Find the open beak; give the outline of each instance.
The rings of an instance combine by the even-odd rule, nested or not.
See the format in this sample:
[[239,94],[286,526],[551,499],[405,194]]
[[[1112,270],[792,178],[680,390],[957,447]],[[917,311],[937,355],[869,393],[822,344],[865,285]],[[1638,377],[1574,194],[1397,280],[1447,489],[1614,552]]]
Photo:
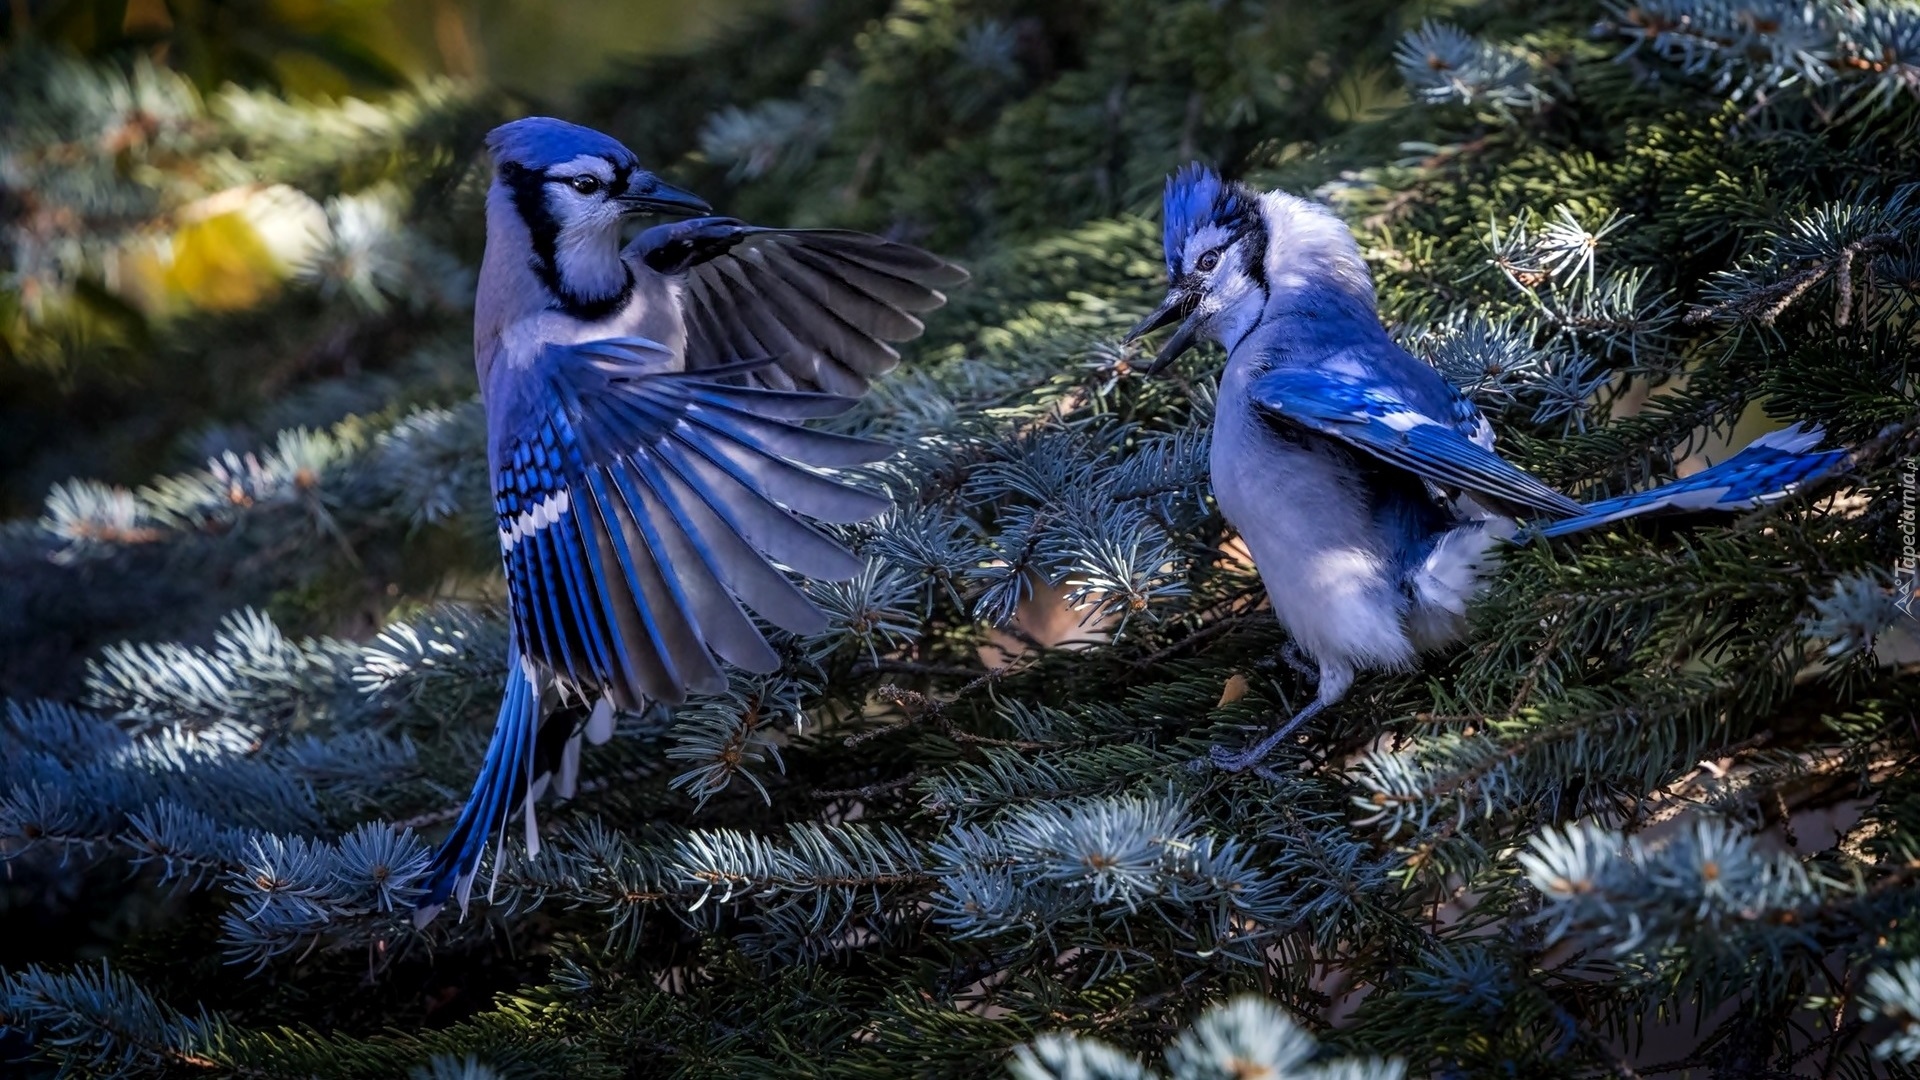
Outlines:
[[627,214],[660,213],[687,215],[705,215],[711,213],[710,205],[691,193],[668,184],[655,177],[636,178],[619,200]]
[[1196,320],[1191,317],[1200,297],[1178,290],[1170,291],[1164,302],[1130,331],[1123,340],[1127,344],[1176,321],[1184,320],[1174,334],[1166,342],[1145,371],[1146,376],[1156,375],[1175,359],[1195,345],[1197,337]]

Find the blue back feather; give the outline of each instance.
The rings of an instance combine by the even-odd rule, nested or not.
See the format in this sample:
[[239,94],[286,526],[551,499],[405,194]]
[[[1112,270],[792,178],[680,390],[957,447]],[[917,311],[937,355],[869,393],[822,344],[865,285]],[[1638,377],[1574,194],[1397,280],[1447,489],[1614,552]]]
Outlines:
[[1254,200],[1252,194],[1238,184],[1226,182],[1212,168],[1193,161],[1168,178],[1163,203],[1163,243],[1169,278],[1176,275],[1179,252],[1192,234],[1209,223],[1226,224],[1253,211]]
[[486,145],[496,162],[511,162],[539,171],[586,154],[601,156],[616,163],[637,166],[638,162],[634,154],[618,141],[596,130],[548,117],[529,117],[497,127],[487,135]]

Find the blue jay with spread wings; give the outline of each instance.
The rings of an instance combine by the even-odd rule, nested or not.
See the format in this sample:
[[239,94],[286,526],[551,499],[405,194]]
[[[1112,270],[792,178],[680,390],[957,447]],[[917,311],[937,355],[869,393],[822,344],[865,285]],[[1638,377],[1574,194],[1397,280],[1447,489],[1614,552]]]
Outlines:
[[1558,536],[1649,513],[1749,509],[1778,499],[1847,465],[1846,450],[1818,450],[1822,433],[1798,425],[1764,436],[1720,464],[1659,488],[1589,504],[1570,499],[1497,456],[1488,421],[1466,397],[1393,341],[1379,322],[1371,278],[1346,225],[1317,204],[1278,192],[1261,193],[1192,165],[1169,179],[1164,202],[1164,248],[1170,287],[1164,302],[1131,332],[1128,341],[1177,323],[1148,372],[1157,371],[1200,340],[1215,340],[1227,349],[1209,455],[1217,506],[1246,542],[1275,612],[1318,683],[1316,699],[1244,753],[1214,748],[1213,763],[1234,772],[1256,766],[1292,731],[1343,696],[1360,670],[1409,668],[1419,653],[1449,645],[1464,634],[1466,609],[1502,543],[1525,521],[1523,536]]
[[[883,511],[887,501],[819,470],[870,463],[890,453],[879,443],[807,429],[798,422],[840,413],[899,357],[888,343],[912,338],[965,271],[912,247],[851,231],[758,228],[708,215],[656,226],[621,246],[622,225],[635,213],[707,214],[707,204],[646,171],[627,148],[600,132],[552,119],[531,118],[501,126],[487,137],[494,172],[487,200],[487,243],[475,301],[475,359],[488,425],[488,454],[508,596],[508,684],[481,772],[457,823],[435,856],[417,918],[424,923],[452,896],[465,908],[483,851],[516,811],[524,815],[528,847],[538,850],[532,805],[548,785],[570,795],[577,778],[580,740],[609,738],[614,710],[724,688],[720,660],[759,673],[779,663],[749,612],[793,633],[820,631],[825,617],[782,570],[834,581],[857,574],[861,563],[812,522],[853,523]],[[572,712],[549,709],[562,698],[584,706]]]

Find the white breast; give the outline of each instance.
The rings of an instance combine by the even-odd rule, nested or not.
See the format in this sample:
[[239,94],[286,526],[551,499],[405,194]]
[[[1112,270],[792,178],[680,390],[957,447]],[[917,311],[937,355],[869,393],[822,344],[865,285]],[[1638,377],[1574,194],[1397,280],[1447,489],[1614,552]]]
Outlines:
[[1225,518],[1239,531],[1261,575],[1277,618],[1299,645],[1323,665],[1346,669],[1403,668],[1413,663],[1415,652],[1403,626],[1401,595],[1387,547],[1375,529],[1358,474],[1342,460],[1278,438],[1248,402],[1245,371],[1231,364],[1222,384],[1211,452],[1211,470],[1216,499]]
[[636,275],[636,286],[630,303],[602,320],[585,322],[552,310],[537,311],[507,326],[500,334],[500,357],[513,366],[523,367],[536,361],[541,349],[549,345],[567,345],[612,338],[639,337],[661,344],[672,354],[672,361],[661,365],[662,370],[683,370],[685,363],[685,337],[679,305],[679,284],[650,271]]

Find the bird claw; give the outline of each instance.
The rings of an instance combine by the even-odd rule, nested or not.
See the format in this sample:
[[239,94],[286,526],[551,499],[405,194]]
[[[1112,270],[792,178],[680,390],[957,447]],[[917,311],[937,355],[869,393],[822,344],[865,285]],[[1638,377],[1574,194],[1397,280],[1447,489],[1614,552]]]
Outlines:
[[1217,745],[1209,748],[1208,760],[1217,769],[1231,773],[1245,772],[1251,769],[1264,773],[1258,768],[1273,751],[1291,734],[1325,707],[1326,702],[1316,701],[1295,715],[1251,747],[1237,753]]
[[1224,772],[1237,773],[1253,770],[1265,772],[1261,765],[1282,740],[1298,726],[1300,718],[1290,721],[1252,746],[1238,752],[1230,751],[1227,747],[1216,745],[1209,748],[1208,758],[1214,767]]
[[1267,755],[1268,749],[1264,742],[1239,752],[1230,751],[1224,746],[1216,745],[1209,748],[1208,759],[1214,768],[1227,773],[1240,773],[1260,765]]

